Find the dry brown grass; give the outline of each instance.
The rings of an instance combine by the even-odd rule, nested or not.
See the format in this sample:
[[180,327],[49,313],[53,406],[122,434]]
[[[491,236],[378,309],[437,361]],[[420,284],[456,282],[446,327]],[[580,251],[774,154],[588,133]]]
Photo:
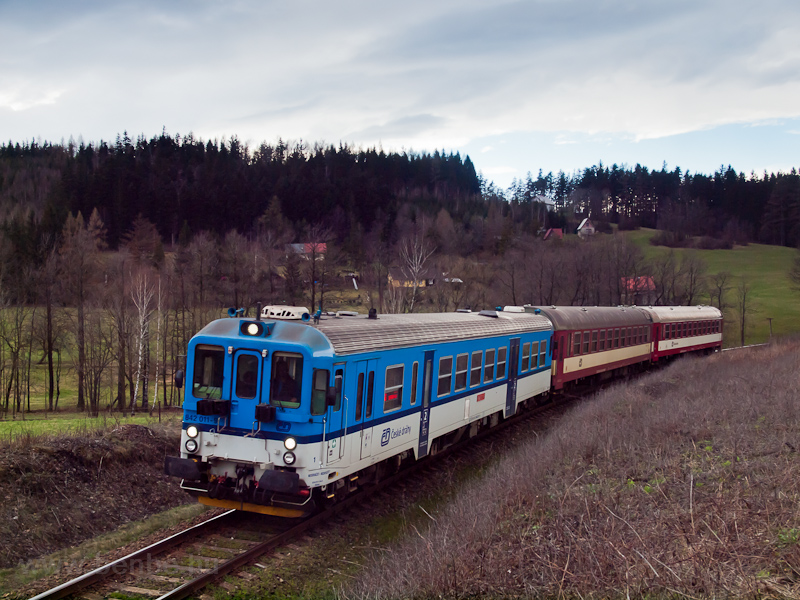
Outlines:
[[572,411],[555,429],[508,457],[439,514],[433,515],[428,530],[412,530],[401,545],[379,554],[355,585],[343,595],[351,597],[408,597],[531,596],[576,597],[669,596],[800,597],[800,463],[797,451],[800,447],[800,344],[794,342],[700,359],[683,359],[665,370],[606,391]]

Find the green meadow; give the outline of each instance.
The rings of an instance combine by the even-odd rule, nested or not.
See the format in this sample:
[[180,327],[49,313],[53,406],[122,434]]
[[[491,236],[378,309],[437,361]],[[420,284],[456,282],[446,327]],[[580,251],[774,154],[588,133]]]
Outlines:
[[[740,341],[738,313],[735,307],[737,300],[737,288],[743,279],[750,285],[745,344],[766,343],[770,334],[769,318],[772,318],[772,335],[781,336],[800,332],[800,292],[791,289],[788,273],[798,250],[790,248],[750,243],[748,246],[737,246],[730,250],[675,249],[676,256],[682,257],[687,252],[695,253],[707,264],[707,277],[725,271],[731,272],[730,288],[724,298],[726,326],[724,342],[726,346],[738,346]],[[629,239],[641,247],[646,258],[655,258],[661,253],[670,252],[669,248],[651,245],[649,240],[655,234],[654,230],[643,229],[626,233]],[[706,294],[702,299],[703,303],[710,304],[710,297]]]
[[74,404],[56,412],[47,412],[41,411],[17,414],[13,417],[9,414],[6,421],[0,416],[0,443],[19,441],[36,438],[41,436],[64,435],[89,437],[95,434],[111,430],[125,424],[135,424],[144,426],[181,420],[182,412],[173,410],[163,413],[159,416],[156,411],[151,417],[147,412],[132,416],[123,416],[119,413],[102,412],[98,417],[93,418],[80,413],[66,411],[74,411]]

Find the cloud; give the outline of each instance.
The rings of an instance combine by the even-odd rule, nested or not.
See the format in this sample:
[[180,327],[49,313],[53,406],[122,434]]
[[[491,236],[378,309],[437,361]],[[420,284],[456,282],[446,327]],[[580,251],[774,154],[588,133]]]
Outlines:
[[792,0],[765,0],[757,5],[733,7],[729,1],[529,0],[375,3],[370,1],[281,3],[250,0],[110,3],[93,0],[76,4],[47,0],[43,3],[0,3],[0,33],[7,48],[19,48],[0,57],[0,106],[17,110],[0,113],[0,131],[17,140],[39,135],[50,141],[81,134],[88,140],[110,139],[123,130],[151,135],[167,130],[210,138],[236,134],[255,141],[299,138],[422,150],[463,147],[473,140],[486,140],[474,151],[509,165],[499,146],[512,133],[547,134],[551,148],[576,149],[583,143],[646,142],[732,125],[800,117],[800,38],[792,25],[800,19],[800,4]]
[[25,111],[38,106],[48,105],[52,105],[56,103],[63,93],[63,90],[52,89],[34,90],[7,89],[5,90],[0,90],[0,108],[8,108],[15,112]]
[[434,130],[442,128],[446,123],[446,119],[428,114],[420,114],[400,118],[385,124],[375,125],[346,135],[346,139],[365,139],[369,140],[392,139],[405,139],[414,138]]

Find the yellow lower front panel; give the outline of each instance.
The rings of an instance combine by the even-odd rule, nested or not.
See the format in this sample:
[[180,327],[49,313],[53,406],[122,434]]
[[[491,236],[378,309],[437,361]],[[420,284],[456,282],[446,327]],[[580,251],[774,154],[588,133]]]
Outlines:
[[296,518],[305,516],[306,513],[302,510],[270,506],[264,506],[250,503],[219,499],[213,499],[203,496],[198,496],[198,501],[202,504],[221,508],[238,510],[282,517],[287,518]]

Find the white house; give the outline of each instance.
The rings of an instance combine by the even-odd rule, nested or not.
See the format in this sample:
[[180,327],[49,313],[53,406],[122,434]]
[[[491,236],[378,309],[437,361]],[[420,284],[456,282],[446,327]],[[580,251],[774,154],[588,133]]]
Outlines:
[[578,236],[584,239],[590,236],[595,234],[596,231],[595,228],[588,217],[584,218],[580,225],[578,226],[577,231]]

